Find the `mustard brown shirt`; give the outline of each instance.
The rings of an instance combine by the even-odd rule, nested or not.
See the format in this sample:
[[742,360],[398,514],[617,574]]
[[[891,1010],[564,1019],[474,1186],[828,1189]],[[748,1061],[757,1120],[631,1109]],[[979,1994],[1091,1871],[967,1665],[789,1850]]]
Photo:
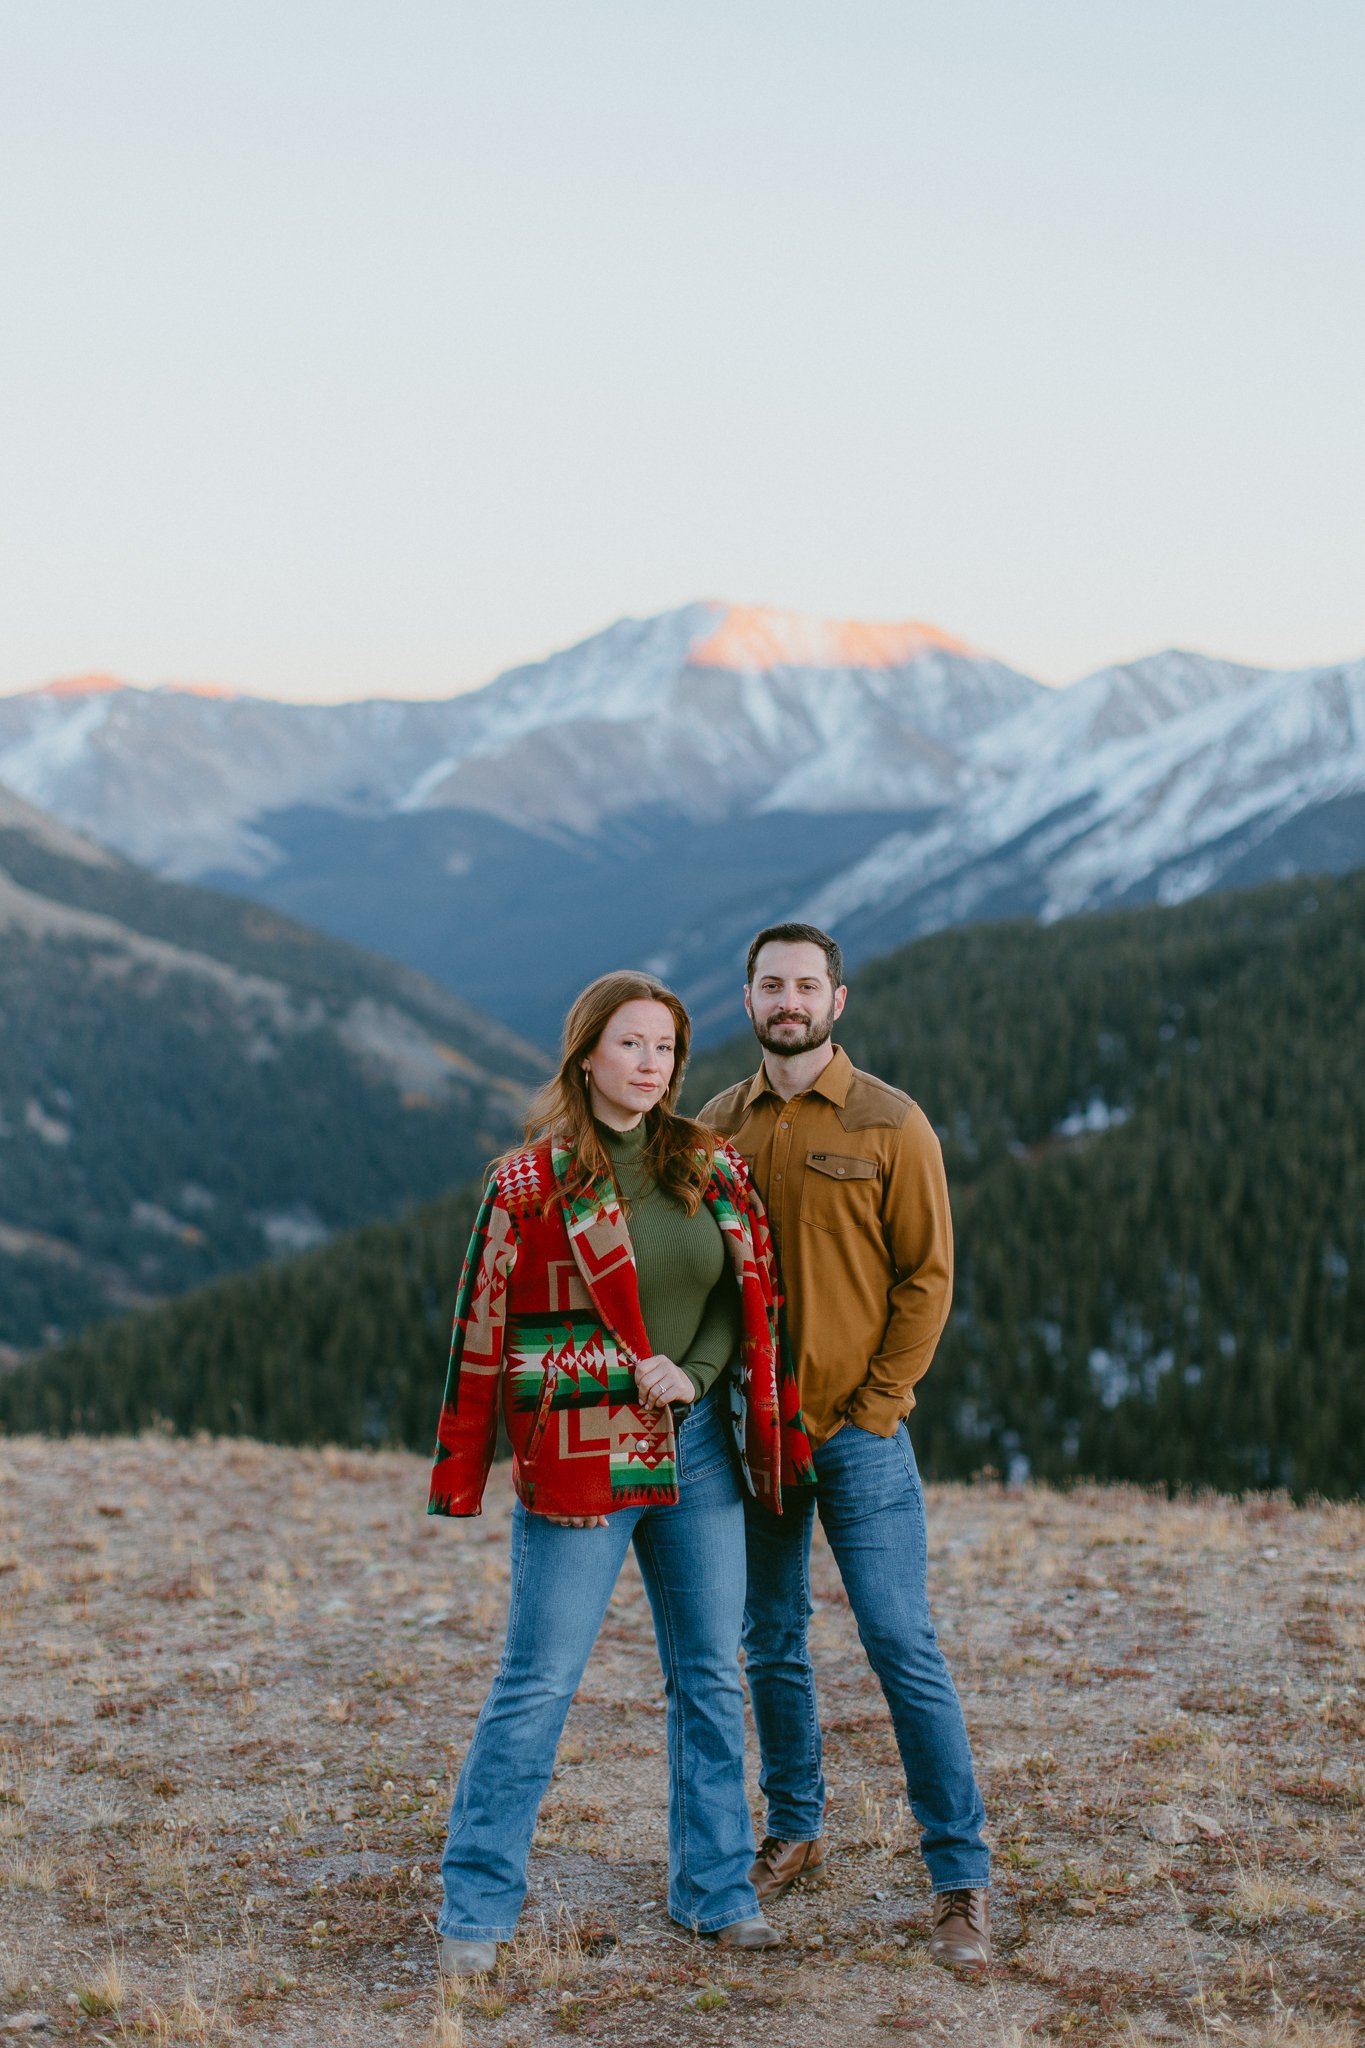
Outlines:
[[838,1047],[810,1089],[786,1103],[769,1085],[765,1068],[709,1101],[698,1119],[730,1139],[745,1158],[768,1214],[786,1299],[786,1317],[807,1432],[813,1446],[828,1440],[846,1421],[888,1437],[914,1405],[914,1386],[928,1368],[950,1308],[953,1266],[951,1214],[941,1150],[932,1126],[911,1097],[855,1067]]

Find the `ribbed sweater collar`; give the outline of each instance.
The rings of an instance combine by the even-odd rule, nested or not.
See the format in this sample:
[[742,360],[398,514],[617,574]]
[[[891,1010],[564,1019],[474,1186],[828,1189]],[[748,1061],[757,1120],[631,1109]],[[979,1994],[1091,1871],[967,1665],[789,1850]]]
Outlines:
[[630,1131],[620,1131],[594,1118],[596,1130],[612,1159],[628,1165],[638,1163],[642,1158],[647,1142],[648,1135],[644,1118]]

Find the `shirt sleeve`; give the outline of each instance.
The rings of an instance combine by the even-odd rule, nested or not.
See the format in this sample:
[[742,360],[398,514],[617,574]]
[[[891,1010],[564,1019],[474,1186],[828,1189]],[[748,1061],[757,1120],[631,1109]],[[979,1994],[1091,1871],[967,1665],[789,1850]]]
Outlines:
[[741,1335],[741,1308],[738,1284],[728,1258],[725,1268],[708,1296],[697,1331],[679,1366],[692,1382],[697,1400],[707,1393],[739,1351]]
[[953,1233],[946,1177],[938,1139],[923,1112],[914,1105],[899,1130],[888,1168],[883,1194],[882,1227],[893,1276],[888,1295],[888,1319],[880,1348],[846,1410],[847,1419],[876,1434],[890,1436],[914,1404],[913,1387],[928,1369],[950,1310],[953,1280]]

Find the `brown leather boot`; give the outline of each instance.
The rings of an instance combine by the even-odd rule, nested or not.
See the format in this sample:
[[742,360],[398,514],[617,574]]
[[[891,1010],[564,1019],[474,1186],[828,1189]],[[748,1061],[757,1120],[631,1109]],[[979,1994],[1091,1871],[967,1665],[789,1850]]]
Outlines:
[[991,1949],[988,1891],[983,1888],[959,1888],[934,1895],[932,1903],[932,1927],[929,1948],[931,1958],[946,1967],[981,1972],[990,1965]]
[[801,1878],[819,1868],[826,1858],[823,1839],[788,1841],[765,1835],[750,1871],[750,1878],[760,1900],[770,1902],[779,1899]]

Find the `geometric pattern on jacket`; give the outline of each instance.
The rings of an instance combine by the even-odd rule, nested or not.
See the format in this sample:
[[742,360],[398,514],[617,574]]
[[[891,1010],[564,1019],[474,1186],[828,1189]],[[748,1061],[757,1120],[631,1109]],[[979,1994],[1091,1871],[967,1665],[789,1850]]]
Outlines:
[[[594,1515],[637,1504],[662,1504],[677,1500],[675,1433],[670,1409],[652,1411],[639,1401],[632,1369],[649,1352],[627,1219],[612,1177],[605,1173],[572,1197],[564,1192],[569,1152],[543,1140],[505,1161],[489,1180],[473,1230],[458,1294],[427,1512],[455,1516],[478,1515],[496,1444],[499,1403],[512,1445],[514,1486],[526,1509],[553,1514]],[[766,1218],[741,1156],[724,1142],[713,1151],[703,1200],[719,1227],[740,1286],[741,1353],[727,1379],[732,1423],[743,1481],[757,1500],[780,1514],[784,1486],[814,1483],[814,1468],[801,1417],[794,1370],[779,1339],[773,1255]]]

